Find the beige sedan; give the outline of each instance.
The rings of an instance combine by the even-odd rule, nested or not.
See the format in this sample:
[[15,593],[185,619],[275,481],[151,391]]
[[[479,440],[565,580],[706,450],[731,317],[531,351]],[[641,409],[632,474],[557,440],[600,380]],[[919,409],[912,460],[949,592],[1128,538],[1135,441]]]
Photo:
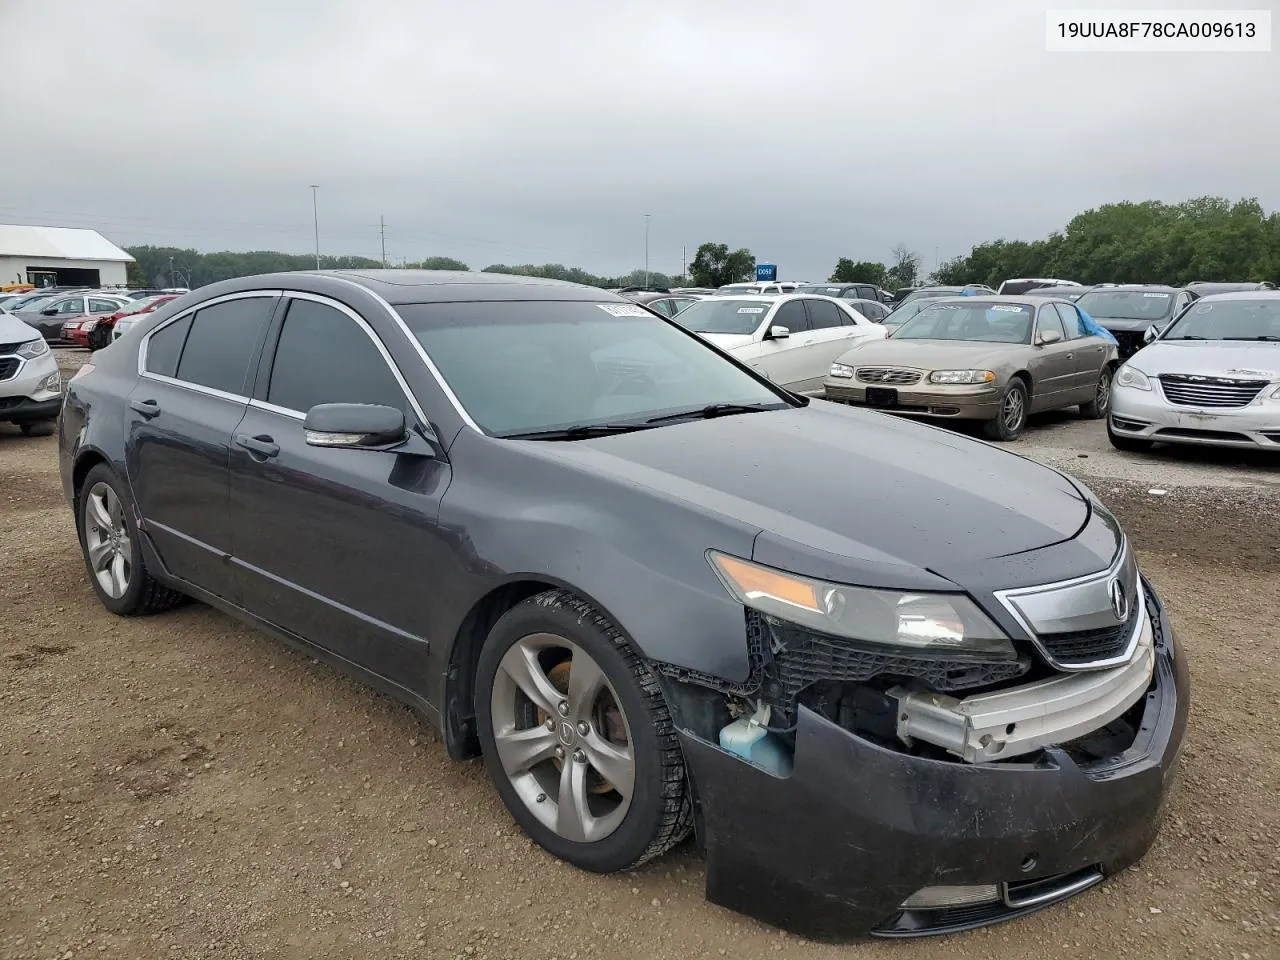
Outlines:
[[1075,305],[1065,300],[1018,297],[955,297],[936,301],[898,328],[888,339],[857,344],[836,360],[824,382],[824,395],[829,400],[871,407],[897,414],[939,419],[982,421],[987,438],[1012,441],[1022,433],[1029,413],[1078,405],[1086,418],[1105,418],[1110,407],[1112,376],[1118,360],[1116,344],[1088,333]]

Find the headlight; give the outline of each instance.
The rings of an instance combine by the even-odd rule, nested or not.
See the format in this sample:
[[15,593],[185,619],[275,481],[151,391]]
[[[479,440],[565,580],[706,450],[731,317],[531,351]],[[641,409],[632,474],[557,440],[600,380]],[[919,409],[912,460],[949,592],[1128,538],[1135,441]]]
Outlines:
[[929,376],[930,382],[944,384],[978,384],[995,382],[996,376],[994,372],[987,370],[940,370],[932,372]]
[[1145,374],[1130,365],[1126,364],[1121,366],[1115,378],[1116,385],[1147,391],[1151,390],[1151,384],[1149,379]]
[[55,371],[40,382],[37,389],[52,392],[61,392],[62,384],[60,372]]
[[98,324],[98,320],[92,319],[81,324],[80,328],[82,332],[90,332],[95,329]]
[[927,651],[994,654],[1013,658],[1017,655],[1008,637],[968,598],[958,594],[910,593],[833,584],[787,573],[712,551],[707,556],[729,592],[746,606],[817,631],[872,643]]
[[837,363],[833,363],[829,372],[829,376],[836,378],[842,378],[847,379],[854,377],[854,368],[845,364]]
[[1280,388],[1279,388],[1269,396],[1274,399],[1280,399]]
[[34,359],[43,355],[49,352],[49,347],[42,337],[34,340],[21,343],[15,352],[19,356],[28,359]]

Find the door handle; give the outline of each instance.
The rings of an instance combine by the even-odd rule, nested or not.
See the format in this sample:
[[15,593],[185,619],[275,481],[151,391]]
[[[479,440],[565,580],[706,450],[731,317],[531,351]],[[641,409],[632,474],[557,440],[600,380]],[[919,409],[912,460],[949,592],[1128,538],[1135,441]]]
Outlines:
[[277,456],[280,451],[280,447],[270,436],[264,435],[252,436],[245,434],[237,434],[233,440],[237,445],[247,450],[252,454],[265,459]]
[[1067,354],[1065,358],[1069,360],[1074,359],[1074,355],[1073,353],[1071,354]]
[[160,414],[161,410],[157,401],[153,400],[130,400],[129,405],[132,410],[138,413],[146,419],[151,419]]

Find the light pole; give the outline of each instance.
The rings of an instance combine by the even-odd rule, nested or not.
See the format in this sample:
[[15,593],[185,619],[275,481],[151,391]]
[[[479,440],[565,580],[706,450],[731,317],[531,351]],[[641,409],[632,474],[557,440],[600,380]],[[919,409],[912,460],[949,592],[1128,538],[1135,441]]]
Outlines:
[[177,284],[174,272],[174,257],[170,255],[169,260],[170,271],[169,269],[169,279],[171,287],[177,288]]
[[315,244],[315,251],[316,269],[320,270],[320,252],[318,226],[318,202],[317,198],[318,184],[310,185],[313,195],[313,213]]
[[645,287],[648,288],[650,284],[649,253],[649,238],[650,214],[644,214],[645,224]]

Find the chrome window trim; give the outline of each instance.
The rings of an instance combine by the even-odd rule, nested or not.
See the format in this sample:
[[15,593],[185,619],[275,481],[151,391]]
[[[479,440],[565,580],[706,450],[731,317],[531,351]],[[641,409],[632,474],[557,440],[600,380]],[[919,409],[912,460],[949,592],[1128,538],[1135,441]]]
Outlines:
[[148,372],[140,375],[140,379],[145,379],[186,389],[190,391],[240,404],[246,404],[250,398],[244,396],[167,376]]
[[348,284],[371,296],[388,314],[410,342],[463,422],[477,432],[483,435],[485,432],[465,409],[454,392],[427,353],[424,347],[392,305],[371,288],[344,277],[320,273],[311,275]]
[[305,421],[305,414],[298,411],[255,399],[249,399],[248,405],[253,408],[269,412],[302,422]]
[[277,289],[243,291],[215,297],[184,309],[147,332],[139,345],[137,369],[138,376],[175,383],[210,392],[214,395],[230,396],[247,401],[248,397],[224,392],[157,374],[149,373],[145,367],[151,338],[156,334],[170,325],[202,309],[225,302],[241,299],[284,296],[284,291]]
[[1015,602],[1018,598],[1049,593],[1109,580],[1118,575],[1130,558],[1131,546],[1126,536],[1111,563],[1104,571],[1067,580],[1033,586],[994,591],[995,598],[1023,629],[1029,639],[1046,662],[1057,670],[1070,673],[1108,669],[1128,662],[1136,650],[1145,618],[1146,592],[1139,573],[1136,586],[1136,594],[1132,602],[1140,605],[1131,634],[1122,652],[1113,657],[1079,664],[1061,664],[1053,657],[1042,642],[1037,631],[1017,607]]

